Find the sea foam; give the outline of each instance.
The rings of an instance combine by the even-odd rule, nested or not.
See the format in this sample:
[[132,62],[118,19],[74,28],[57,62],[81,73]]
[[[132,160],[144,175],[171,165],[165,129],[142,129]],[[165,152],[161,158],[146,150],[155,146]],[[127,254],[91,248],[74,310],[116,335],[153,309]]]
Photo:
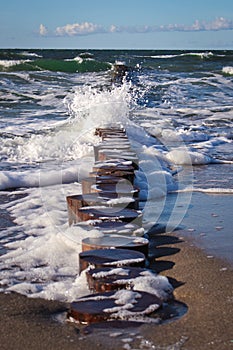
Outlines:
[[[37,89],[37,96],[30,91],[31,99],[37,101],[37,116],[32,120],[31,111],[26,108],[19,118],[14,118],[12,124],[9,117],[4,130],[8,132],[3,139],[1,157],[7,168],[2,173],[0,179],[1,189],[11,188],[16,190],[4,194],[9,196],[9,200],[3,207],[13,219],[15,225],[0,233],[4,238],[6,253],[1,256],[0,265],[2,291],[11,290],[33,297],[70,301],[89,293],[84,274],[79,275],[79,266],[78,255],[81,250],[81,239],[92,236],[96,237],[101,233],[96,230],[89,230],[76,226],[69,227],[66,199],[67,195],[81,193],[81,179],[88,175],[93,163],[93,145],[100,141],[94,134],[95,127],[113,123],[117,123],[126,127],[129,139],[139,158],[139,169],[136,173],[136,183],[140,188],[140,199],[144,200],[143,211],[143,227],[149,228],[157,222],[164,210],[168,192],[176,191],[177,195],[171,215],[166,217],[166,225],[172,230],[179,225],[190,203],[192,176],[184,166],[182,171],[177,171],[176,164],[208,164],[213,159],[203,151],[208,148],[206,142],[213,148],[214,139],[201,123],[197,125],[190,119],[185,127],[182,123],[188,115],[198,116],[206,121],[213,114],[199,102],[184,107],[185,97],[179,84],[190,85],[197,81],[190,77],[180,79],[161,79],[161,84],[157,79],[152,83],[150,75],[146,81],[145,75],[141,75],[141,86],[145,86],[145,95],[151,91],[167,90],[158,103],[147,105],[147,98],[138,94],[138,87],[134,88],[132,84],[124,82],[121,86],[98,86],[105,82],[105,77],[99,76],[76,74],[73,78],[72,87],[66,82],[67,77],[59,75],[59,82],[53,83],[55,76],[51,75],[50,80],[45,82],[41,90],[38,82],[41,77],[38,73],[30,81]],[[154,288],[154,284],[162,282],[160,291],[166,293],[168,285],[166,281],[157,280],[149,286],[139,281],[137,287],[146,290]],[[45,119],[42,111],[51,107],[52,117]],[[19,98],[24,102],[29,96],[24,88],[24,95]],[[213,84],[220,84],[218,75],[213,77]],[[200,148],[189,147],[190,142],[198,144]],[[209,120],[215,127],[218,121],[216,116],[216,120]],[[214,141],[221,139],[216,133]],[[178,145],[174,136],[179,135]],[[64,90],[64,82],[67,83],[67,91]],[[142,100],[140,108],[136,102]],[[10,95],[12,104],[15,96]],[[212,102],[208,102],[210,107],[214,108]],[[54,118],[61,113],[55,123]],[[230,98],[226,103],[231,106]]]
[[233,75],[233,67],[231,66],[225,66],[224,68],[223,66],[222,72],[226,74]]

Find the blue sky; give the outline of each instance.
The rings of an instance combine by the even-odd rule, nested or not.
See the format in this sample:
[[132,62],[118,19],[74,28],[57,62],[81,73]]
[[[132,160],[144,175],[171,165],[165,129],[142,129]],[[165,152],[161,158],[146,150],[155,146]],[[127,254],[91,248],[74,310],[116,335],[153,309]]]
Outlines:
[[115,0],[39,0],[35,2],[31,0],[1,0],[0,23],[0,48],[81,48],[89,49],[93,48],[154,49],[233,49],[233,0]]

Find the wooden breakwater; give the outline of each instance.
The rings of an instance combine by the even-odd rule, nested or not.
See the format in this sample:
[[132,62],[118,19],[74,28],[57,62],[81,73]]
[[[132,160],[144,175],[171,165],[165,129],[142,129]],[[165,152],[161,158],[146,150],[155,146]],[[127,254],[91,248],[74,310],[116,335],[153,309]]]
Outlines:
[[149,243],[148,239],[143,237],[142,220],[143,215],[139,208],[139,195],[140,189],[134,186],[135,172],[139,165],[138,157],[131,147],[125,128],[116,126],[109,126],[95,129],[95,135],[102,140],[94,149],[95,164],[88,177],[82,181],[82,194],[68,196],[67,201],[69,224],[84,227],[97,229],[103,234],[99,237],[90,237],[82,240],[82,251],[79,256],[80,273],[85,271],[88,285],[91,294],[78,299],[71,303],[67,317],[79,323],[89,323],[117,319],[149,315],[162,307],[164,301],[155,294],[134,290],[134,279],[144,275],[151,277],[151,273],[148,269],[148,249]]

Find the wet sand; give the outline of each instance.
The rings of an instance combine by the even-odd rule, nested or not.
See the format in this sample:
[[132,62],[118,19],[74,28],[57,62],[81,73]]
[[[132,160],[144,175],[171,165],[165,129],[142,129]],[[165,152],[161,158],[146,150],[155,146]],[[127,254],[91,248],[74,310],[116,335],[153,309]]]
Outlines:
[[[177,301],[187,304],[188,309],[187,313],[181,317],[169,323],[159,325],[151,324],[145,324],[139,327],[108,329],[104,324],[102,328],[94,327],[87,328],[64,322],[64,316],[69,305],[63,303],[29,298],[16,294],[8,294],[0,293],[0,303],[1,307],[0,320],[0,337],[1,349],[28,349],[32,350],[47,349],[78,349],[82,350],[101,349],[105,350],[114,349],[160,349],[215,350],[228,350],[233,349],[233,296],[232,291],[233,282],[232,265],[227,260],[214,258],[201,248],[195,246],[193,237],[186,232],[185,230],[171,233],[158,234],[151,236],[151,249],[156,252],[156,260],[151,264],[158,272],[167,276],[175,288],[174,294]],[[192,207],[189,212],[189,220],[186,224],[186,229],[190,223],[194,227],[196,218],[192,219]],[[224,196],[221,196],[223,207],[224,205]],[[226,226],[223,221],[222,226]]]

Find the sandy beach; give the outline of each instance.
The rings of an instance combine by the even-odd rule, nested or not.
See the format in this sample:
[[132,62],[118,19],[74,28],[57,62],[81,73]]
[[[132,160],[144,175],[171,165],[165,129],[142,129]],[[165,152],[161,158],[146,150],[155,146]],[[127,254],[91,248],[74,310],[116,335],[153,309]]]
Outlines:
[[[149,349],[226,350],[233,349],[233,332],[232,328],[233,302],[232,288],[233,282],[232,265],[229,260],[216,258],[204,249],[202,243],[197,241],[204,237],[203,232],[207,235],[213,222],[209,220],[200,222],[202,214],[197,226],[196,210],[201,198],[201,207],[208,207],[208,212],[217,214],[212,219],[222,220],[221,232],[229,230],[231,217],[227,217],[224,205],[229,206],[230,196],[226,198],[222,195],[217,198],[211,197],[202,194],[195,196],[189,211],[182,224],[182,230],[171,233],[163,233],[154,235],[150,238],[151,248],[156,254],[156,258],[152,264],[156,271],[168,277],[175,288],[174,294],[177,301],[183,303],[187,306],[187,311],[182,317],[160,325],[148,324],[126,328],[125,326],[111,327],[106,328],[106,324],[91,327],[79,326],[64,322],[68,304],[40,299],[33,299],[17,294],[0,294],[1,307],[0,326],[0,335],[1,349],[31,349],[78,349],[83,350],[96,348],[97,349]],[[216,210],[216,203],[215,198],[218,202],[218,210]],[[219,223],[214,223],[215,227],[219,227]],[[215,212],[211,206],[215,206]]]

